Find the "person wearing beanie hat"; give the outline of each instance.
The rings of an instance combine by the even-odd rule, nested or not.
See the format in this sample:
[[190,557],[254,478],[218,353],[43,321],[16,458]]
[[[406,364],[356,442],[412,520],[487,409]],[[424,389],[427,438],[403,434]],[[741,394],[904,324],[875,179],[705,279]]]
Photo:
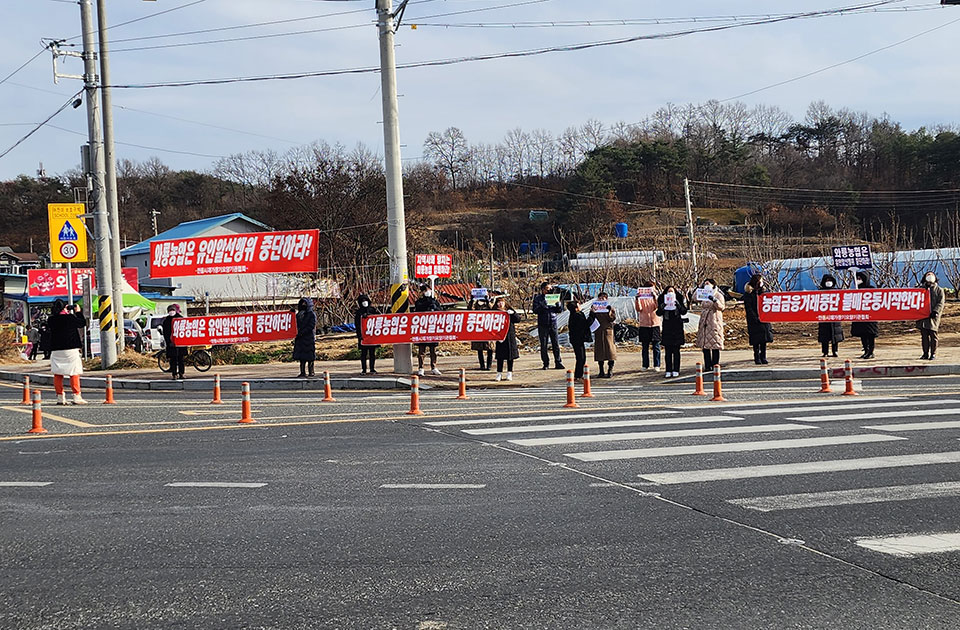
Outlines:
[[184,378],[185,364],[185,358],[187,351],[187,347],[178,347],[173,337],[173,320],[182,317],[180,306],[175,303],[167,307],[167,316],[161,321],[161,329],[165,344],[165,353],[170,362],[170,368],[173,380]]

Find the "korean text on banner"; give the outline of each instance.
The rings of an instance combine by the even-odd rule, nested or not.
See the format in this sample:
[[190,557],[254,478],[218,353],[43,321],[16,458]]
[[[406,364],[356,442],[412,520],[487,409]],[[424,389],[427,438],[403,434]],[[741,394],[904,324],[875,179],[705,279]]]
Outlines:
[[85,204],[48,204],[48,228],[50,240],[50,257],[52,263],[71,263],[86,262],[88,258],[87,235],[82,216],[85,212]]
[[428,278],[432,276],[439,278],[450,278],[452,274],[452,255],[442,254],[417,254],[415,261],[415,278]]
[[509,326],[509,315],[502,311],[455,311],[449,312],[399,313],[367,316],[362,321],[362,345],[381,345],[411,343],[434,343],[444,341],[472,342],[477,341],[503,341],[506,337]]
[[882,321],[913,321],[927,318],[930,313],[929,292],[924,288],[904,288],[900,289],[883,289],[789,292],[774,292],[760,294],[759,318],[764,322]]
[[[27,274],[28,297],[64,297],[68,296],[67,282],[68,282],[66,269],[28,269]],[[92,290],[96,290],[96,279],[95,268],[72,268],[73,296],[83,295],[83,281],[84,277],[90,277]],[[123,279],[135,290],[138,290],[138,270],[134,268],[122,268]]]
[[235,234],[151,242],[151,278],[212,275],[259,273],[314,273],[318,271],[318,230]]
[[296,335],[295,315],[292,311],[273,312],[174,318],[172,336],[176,346],[215,345],[286,340],[293,339]]

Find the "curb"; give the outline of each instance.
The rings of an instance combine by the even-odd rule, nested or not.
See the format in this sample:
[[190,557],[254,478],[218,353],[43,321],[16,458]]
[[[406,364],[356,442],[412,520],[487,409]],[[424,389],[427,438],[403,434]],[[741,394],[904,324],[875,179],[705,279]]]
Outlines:
[[[207,391],[213,388],[213,375],[185,380],[133,379],[113,377],[113,389],[130,390],[173,391]],[[221,388],[234,386],[238,389],[243,382],[249,383],[252,390],[295,391],[299,390],[316,391],[323,391],[324,383],[322,376],[311,379],[287,378],[264,379],[242,378],[225,378],[221,376]],[[410,386],[410,379],[397,377],[357,378],[331,377],[331,388],[342,390],[407,390]],[[52,374],[25,373],[5,371],[0,371],[0,380],[21,383],[28,374],[33,384],[53,386],[53,378]],[[88,389],[105,389],[106,379],[105,377],[81,376],[81,387]],[[430,389],[430,386],[421,385],[421,389]]]

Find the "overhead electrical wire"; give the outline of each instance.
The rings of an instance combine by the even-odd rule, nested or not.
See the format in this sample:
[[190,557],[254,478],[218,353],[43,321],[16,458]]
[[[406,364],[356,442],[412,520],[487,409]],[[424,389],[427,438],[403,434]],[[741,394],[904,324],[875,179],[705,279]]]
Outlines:
[[0,154],[1,159],[34,134],[49,123],[52,119],[74,103],[76,98],[84,91],[80,90],[73,95],[56,110],[43,121],[39,123],[29,132]]
[[[225,158],[226,156],[220,155],[208,154],[179,150],[169,149],[131,143],[127,142],[115,141],[115,144],[161,152],[178,154],[209,158]],[[87,136],[88,134],[83,132],[79,132],[74,130],[50,124],[49,127],[63,132],[81,136]]]

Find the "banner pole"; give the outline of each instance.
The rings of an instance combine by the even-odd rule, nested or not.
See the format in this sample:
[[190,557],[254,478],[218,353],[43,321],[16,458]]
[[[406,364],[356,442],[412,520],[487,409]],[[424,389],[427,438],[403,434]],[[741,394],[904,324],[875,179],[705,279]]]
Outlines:
[[67,275],[67,284],[68,300],[68,304],[72,307],[74,303],[72,277],[72,264],[69,262],[66,263]]

